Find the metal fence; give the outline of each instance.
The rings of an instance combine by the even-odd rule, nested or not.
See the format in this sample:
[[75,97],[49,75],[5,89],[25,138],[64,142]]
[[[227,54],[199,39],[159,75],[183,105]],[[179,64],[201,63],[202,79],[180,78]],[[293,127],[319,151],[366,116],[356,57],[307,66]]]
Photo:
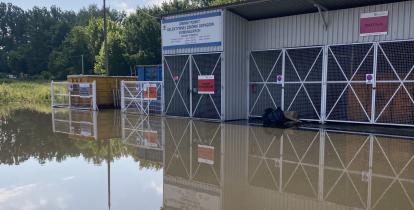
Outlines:
[[134,112],[139,114],[148,115],[152,114],[159,115],[163,114],[163,105],[164,101],[163,92],[163,81],[121,81],[121,110],[124,112]]
[[[409,175],[414,156],[411,152],[412,146],[410,142],[413,138],[393,136],[383,136],[375,134],[330,131],[322,129],[311,131],[274,130],[266,132],[266,128],[249,128],[248,167],[248,185],[258,187],[281,193],[289,193],[304,196],[310,199],[341,204],[347,207],[358,209],[376,209],[390,199],[390,194],[397,193],[404,209],[410,209],[414,208],[410,191],[413,182],[413,177]],[[342,195],[348,199],[338,199]]]
[[[221,69],[222,53],[205,53],[203,54],[164,56],[163,61],[165,92],[165,114],[171,116],[191,117],[218,120],[216,119],[221,119]],[[207,84],[207,89],[202,89],[201,84]],[[206,83],[202,82],[208,80]]]
[[84,82],[80,83],[72,82],[59,82],[51,81],[51,106],[54,108],[64,108],[83,109],[96,110],[98,109],[97,105],[96,94],[96,82],[88,83]]
[[414,126],[414,68],[414,40],[382,42],[340,45],[333,45],[318,47],[294,48],[251,52],[249,60],[249,117],[259,117],[266,108],[273,108],[280,107],[284,110],[298,112],[302,120],[325,122],[329,121],[374,124]]
[[91,138],[97,140],[98,138],[98,120],[96,111],[82,110],[70,109],[52,108],[52,129],[54,133],[60,133],[87,138]]

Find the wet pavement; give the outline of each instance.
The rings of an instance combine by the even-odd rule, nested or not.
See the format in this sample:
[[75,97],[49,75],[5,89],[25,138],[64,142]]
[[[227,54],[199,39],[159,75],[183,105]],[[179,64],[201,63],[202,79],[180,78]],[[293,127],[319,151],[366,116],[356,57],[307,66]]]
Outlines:
[[414,208],[414,139],[389,135],[369,134],[365,132],[341,132],[324,129],[279,129],[233,124],[220,124],[183,119],[147,117],[110,110],[95,112],[58,109],[46,113],[24,110],[18,110],[0,118],[0,210],[39,209],[43,210],[74,209],[78,210],[103,209],[125,210],[134,209],[187,209],[236,210],[277,209],[286,210],[381,209],[386,210],[397,209],[406,210]]

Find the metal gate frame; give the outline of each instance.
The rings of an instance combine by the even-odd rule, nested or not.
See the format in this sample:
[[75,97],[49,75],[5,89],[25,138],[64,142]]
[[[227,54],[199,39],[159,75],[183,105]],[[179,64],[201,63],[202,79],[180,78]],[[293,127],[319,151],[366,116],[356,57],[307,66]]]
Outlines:
[[[378,121],[384,111],[390,104],[397,93],[402,89],[408,96],[411,103],[414,107],[414,96],[412,96],[406,86],[408,84],[414,83],[414,79],[409,79],[410,76],[414,75],[414,64],[409,70],[407,74],[404,78],[400,77],[397,71],[388,57],[381,45],[385,43],[402,42],[414,42],[414,39],[402,40],[358,43],[341,44],[318,46],[288,48],[257,50],[252,50],[248,53],[248,57],[246,61],[248,67],[247,96],[247,114],[248,118],[259,117],[259,116],[252,115],[252,111],[260,96],[266,87],[274,104],[276,104],[266,84],[273,84],[277,82],[269,82],[269,78],[265,78],[259,73],[263,82],[255,82],[250,79],[250,71],[254,70],[250,68],[252,53],[254,52],[279,50],[283,60],[282,71],[283,80],[278,84],[282,86],[281,97],[281,106],[282,110],[290,108],[285,106],[284,102],[285,98],[285,84],[289,84],[293,82],[285,82],[285,75],[286,63],[289,59],[286,51],[290,49],[313,48],[318,47],[322,47],[322,72],[321,103],[319,120],[305,119],[301,119],[308,121],[319,121],[320,123],[331,122],[337,122],[363,124],[389,125],[396,126],[401,126],[414,127],[414,124],[384,123]],[[363,60],[359,64],[356,70],[350,78],[347,77],[331,49],[331,47],[336,46],[358,45],[361,44],[373,44],[364,56]],[[340,99],[349,87],[360,105],[368,120],[364,121],[341,120],[329,119],[331,113]],[[367,84],[371,86],[371,110],[365,109],[351,84],[366,84],[366,82],[360,80],[356,81],[352,81],[357,72],[370,54],[372,52],[373,60],[372,70],[373,78],[372,84]],[[378,99],[376,96],[377,92],[377,84],[385,84],[383,83],[397,84],[398,88],[394,92],[385,105],[381,110],[376,110],[376,103]],[[391,69],[393,74],[398,79],[394,80],[383,80],[377,81],[378,58],[380,53],[384,56]],[[342,83],[346,85],[330,110],[327,110],[327,85],[333,83]],[[329,70],[328,67],[329,53],[332,54],[341,71],[344,75],[346,80],[342,81],[328,81],[327,74]],[[250,106],[250,84],[264,84],[253,106]],[[303,86],[307,81],[305,79],[296,83]],[[314,110],[318,108],[313,105]],[[259,68],[256,63],[257,71]],[[275,67],[274,65],[272,71],[273,71]],[[275,64],[278,62],[278,58]]]
[[[375,110],[374,108],[373,115],[373,123],[378,124],[384,125],[407,126],[414,127],[414,125],[410,124],[387,123],[378,122],[381,116],[388,107],[402,87],[409,98],[412,106],[414,105],[414,101],[413,97],[409,91],[406,86],[407,83],[414,83],[414,80],[409,78],[413,73],[414,69],[414,65],[410,67],[409,71],[405,77],[400,77],[393,63],[389,58],[382,46],[382,44],[393,43],[414,42],[414,40],[397,40],[395,41],[389,41],[379,42],[377,48],[377,55],[376,57],[378,61],[378,54],[382,53],[386,60],[388,65],[392,69],[392,73],[396,76],[397,80],[377,80],[377,74],[375,74],[375,80],[374,84],[382,84],[386,83],[391,84],[399,84],[398,88],[394,92],[383,108],[382,110]],[[378,63],[375,69],[378,70]],[[377,100],[373,99],[375,101]]]
[[[293,105],[301,89],[305,91],[307,98],[310,102],[310,104],[314,110],[318,118],[319,119],[301,119],[307,121],[314,121],[323,122],[322,114],[323,110],[322,104],[324,104],[322,99],[323,99],[324,92],[321,88],[321,103],[319,107],[316,107],[305,85],[306,84],[321,84],[322,89],[324,78],[323,80],[324,70],[324,58],[325,48],[322,46],[311,46],[309,47],[304,47],[288,48],[284,49],[285,53],[284,52],[285,59],[283,69],[283,97],[282,101],[283,101],[282,110],[290,111],[291,106]],[[314,60],[311,66],[307,71],[306,76],[302,79],[295,65],[288,52],[289,50],[312,49],[321,48],[318,54]],[[300,86],[296,92],[291,102],[287,108],[285,106],[285,96],[284,92],[286,88],[286,84],[300,84]],[[309,76],[317,62],[319,58],[322,58],[322,64],[321,75],[322,81],[307,81]],[[291,81],[285,82],[286,71],[286,63],[288,62],[291,64],[299,80],[300,81]]]
[[[210,53],[194,54],[190,55],[191,62],[190,65],[191,66],[190,69],[191,73],[190,76],[190,80],[192,81],[194,75],[192,75],[193,65],[193,64],[199,75],[203,75],[202,74],[194,57],[194,55],[203,55],[217,54],[218,56],[218,58],[213,68],[210,73],[212,76],[217,69],[218,64],[222,62],[222,53],[214,53],[212,52]],[[214,106],[216,112],[220,119],[222,115],[221,112],[222,111],[218,109],[216,104],[211,94],[208,94],[208,96],[210,100]],[[193,110],[193,106],[191,109],[192,111],[191,116],[193,117],[195,114],[204,95],[203,93],[198,100]],[[191,100],[190,104],[193,105],[193,98],[194,94],[193,91],[189,91],[191,92],[190,102]],[[220,74],[222,74],[221,68],[220,70]],[[191,83],[191,85],[193,85],[192,82]],[[221,109],[221,105],[220,103],[220,107]],[[189,87],[192,88],[192,86]],[[219,93],[222,94],[222,92]]]
[[[326,63],[330,62],[329,61],[329,53],[333,56],[335,62],[339,68],[341,73],[345,80],[343,81],[328,81],[327,75],[325,78],[325,97],[327,94],[327,88],[328,84],[347,84],[342,90],[339,96],[330,110],[326,109],[327,99],[321,102],[325,104],[325,116],[323,120],[325,122],[341,122],[350,123],[369,124],[373,124],[373,116],[375,108],[375,89],[376,85],[375,81],[376,73],[376,67],[377,49],[378,43],[368,42],[366,43],[343,44],[329,45],[326,48]],[[365,53],[364,57],[355,70],[349,79],[335,54],[330,47],[341,46],[360,45],[371,44],[371,46],[367,52]],[[374,80],[371,86],[371,113],[368,113],[365,109],[352,84],[366,84],[366,81],[353,81],[354,78],[372,51],[373,51],[373,66],[372,73],[374,76]],[[330,116],[340,100],[345,96],[344,94],[349,87],[350,89],[357,100],[360,107],[364,112],[367,118],[367,121],[338,120],[334,119],[329,119]],[[327,74],[329,70],[326,65],[325,74]]]
[[[51,93],[51,107],[54,108],[64,108],[84,110],[92,110],[96,111],[98,110],[96,94],[97,93],[96,88],[96,81],[90,82],[66,82],[68,81],[57,82],[52,80],[51,83],[50,89]],[[89,85],[90,89],[90,94],[85,96],[86,95],[81,95],[80,93],[76,94],[72,94],[74,85],[78,85],[79,86],[81,84],[85,84]],[[73,107],[71,99],[74,98],[84,99],[85,98],[90,99],[90,107],[88,108],[74,106]],[[63,103],[64,104],[57,102],[57,97],[60,97],[67,98],[67,104]],[[55,87],[56,86],[61,86],[61,88],[60,89]]]
[[[256,115],[252,115],[254,109],[263,93],[264,89],[266,89],[274,107],[276,108],[278,107],[272,94],[268,87],[269,84],[278,85],[278,83],[269,81],[272,74],[275,70],[278,63],[282,61],[282,75],[284,71],[285,61],[285,50],[283,49],[271,49],[267,50],[264,50],[250,51],[248,60],[250,63],[250,58],[252,59],[256,68],[257,72],[260,76],[261,82],[259,82],[251,81],[249,76],[248,83],[248,87],[247,91],[248,95],[247,100],[248,106],[248,116],[251,117],[260,117]],[[270,70],[269,74],[266,78],[262,75],[261,71],[262,71],[259,67],[254,56],[253,55],[254,52],[264,52],[267,51],[280,51],[277,56],[277,57]],[[256,99],[253,104],[251,108],[250,105],[250,86],[252,85],[256,85],[259,84],[263,85],[263,86],[259,92]],[[282,94],[280,99],[281,101],[281,106],[283,110],[283,84],[282,86]],[[250,65],[247,66],[249,66],[249,70],[248,75],[250,75]]]
[[[212,51],[214,52],[194,53],[187,53],[179,54],[163,55],[163,66],[162,64],[163,70],[163,81],[165,81],[165,72],[168,72],[171,79],[174,79],[172,74],[168,63],[165,58],[167,57],[184,56],[188,56],[186,63],[183,68],[180,76],[179,77],[179,81],[174,84],[174,89],[173,93],[169,102],[165,101],[163,108],[163,114],[169,117],[184,118],[188,117],[176,116],[172,116],[166,114],[170,106],[173,97],[176,91],[178,91],[181,101],[185,104],[183,97],[178,90],[178,85],[180,84],[185,68],[189,65],[189,89],[190,87],[189,94],[189,107],[185,107],[189,117],[195,119],[205,120],[212,121],[218,121],[223,120],[224,101],[223,99],[225,94],[223,90],[224,79],[224,75],[223,71],[224,65],[223,56],[224,56],[223,52],[219,51]],[[221,92],[221,105],[220,103],[221,110],[218,110],[217,106],[214,101],[211,95],[209,97],[211,101],[215,106],[215,110],[216,110],[219,117],[218,119],[202,118],[194,118],[194,114],[196,110],[203,95],[200,98],[196,106],[193,106],[193,93],[192,89],[193,85],[192,78],[193,80],[193,68],[195,67],[200,74],[200,71],[193,57],[193,56],[198,55],[207,55],[209,54],[220,54],[216,62],[214,67],[211,72],[213,73],[217,68],[219,62],[221,62],[221,85],[222,83]],[[168,69],[164,69],[166,65]],[[163,96],[165,98],[165,92]],[[165,84],[163,88],[165,88]]]
[[[167,113],[169,109],[174,96],[177,91],[182,102],[189,117],[192,117],[192,113],[191,94],[189,95],[190,99],[189,104],[190,102],[189,107],[187,107],[186,102],[183,97],[181,93],[178,89],[178,87],[182,80],[185,70],[185,69],[189,64],[190,84],[190,88],[191,86],[191,59],[190,54],[178,54],[174,55],[164,55],[162,59],[163,65],[162,64],[163,74],[163,80],[165,83],[165,76],[166,72],[170,73],[168,74],[174,82],[174,89],[170,99],[168,102],[164,103],[163,110],[165,114]],[[176,83],[174,80],[174,76],[171,71],[171,68],[166,59],[166,57],[174,57],[177,56],[188,56],[186,62],[181,70],[178,81]],[[165,65],[167,68],[169,69],[165,69]]]
[[[249,76],[248,76],[247,100],[248,106],[247,116],[250,118],[253,117],[259,117],[261,116],[251,115],[259,99],[265,88],[271,99],[274,107],[278,107],[267,85],[272,84],[276,84],[281,86],[280,107],[283,110],[285,110],[285,92],[286,84],[300,84],[299,88],[287,109],[293,104],[299,92],[303,88],[307,94],[307,97],[310,101],[312,106],[317,114],[319,119],[301,119],[308,121],[317,121],[322,123],[324,119],[324,103],[317,107],[315,107],[311,98],[304,85],[307,84],[321,84],[321,98],[322,102],[324,101],[325,93],[324,89],[325,73],[325,57],[326,51],[325,46],[311,46],[309,47],[283,48],[279,49],[256,50],[252,50],[249,54],[247,61],[249,65],[250,63],[250,58],[252,58],[256,68],[262,81],[263,82],[257,82],[251,81]],[[321,50],[316,57],[312,65],[308,71],[306,77],[302,80],[299,75],[298,75],[299,81],[287,82],[285,81],[286,69],[286,63],[289,62],[294,66],[293,62],[289,57],[287,50],[298,49],[307,49],[309,48],[321,48]],[[264,51],[280,51],[277,58],[274,63],[270,72],[266,80],[261,73],[259,68],[252,54],[254,52],[262,52]],[[318,82],[312,81],[306,81],[309,75],[317,61],[322,56],[322,81]],[[252,107],[250,107],[250,84],[264,84],[260,91]],[[282,80],[279,82],[273,82],[269,81],[270,78],[277,65],[281,60],[282,64]],[[297,75],[298,73],[296,67],[293,67]],[[249,75],[251,70],[249,66],[248,75]]]
[[[135,105],[137,109],[138,113],[146,115],[155,114],[163,115],[164,111],[163,109],[164,105],[164,85],[162,81],[126,81],[122,80],[121,83],[121,112],[127,112],[129,107]],[[155,100],[150,98],[144,94],[146,85],[156,85],[157,96]],[[130,103],[125,103],[127,99]],[[156,110],[158,108],[160,113]]]

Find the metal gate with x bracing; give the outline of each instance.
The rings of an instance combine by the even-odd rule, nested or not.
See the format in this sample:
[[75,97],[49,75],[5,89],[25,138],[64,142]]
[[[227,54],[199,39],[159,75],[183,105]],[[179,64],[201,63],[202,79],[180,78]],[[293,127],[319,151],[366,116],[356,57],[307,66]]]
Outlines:
[[281,107],[281,96],[282,88],[275,79],[277,76],[282,74],[283,55],[283,50],[270,50],[268,51],[255,51],[250,54],[250,67],[249,76],[250,80],[249,85],[249,115],[252,117],[257,117],[261,116],[266,108],[274,108]]
[[163,60],[164,76],[165,103],[165,111],[166,115],[189,117],[190,115],[190,83],[188,82],[190,79],[190,55],[178,55],[176,56],[164,56]]
[[321,92],[322,84],[323,54],[323,47],[310,47],[306,48],[301,48],[261,51],[255,51],[250,54],[249,89],[249,117],[257,117],[261,116],[266,108],[275,108],[280,107],[284,110],[291,111],[297,111],[300,115],[301,119],[321,121],[321,102],[322,96]]
[[414,125],[414,101],[413,97],[414,93],[414,41],[401,41],[397,42],[387,42],[379,43],[378,48],[378,60],[376,76],[376,80],[375,115],[374,122],[378,124],[403,124]]
[[322,47],[314,47],[259,51],[255,51],[250,54],[249,85],[249,117],[258,117],[263,113],[264,109],[280,107],[287,111],[297,111],[302,120],[316,120],[322,122],[329,121],[374,124],[414,126],[414,40],[364,43],[341,45],[330,45]]
[[[165,111],[166,115],[175,116],[190,117],[210,119],[221,119],[221,53],[209,53],[207,54],[181,55],[169,56],[164,56],[164,73],[165,95]],[[200,82],[203,77],[209,77],[208,85],[213,86],[207,91],[200,89]]]
[[341,45],[332,46],[328,46],[327,88],[326,107],[326,121],[366,122],[367,123],[371,122],[372,94],[372,84],[367,83],[367,75],[374,75],[374,53],[375,49],[374,44],[370,43],[365,44]]
[[323,53],[323,47],[310,47],[308,48],[301,48],[287,49],[285,55],[284,86],[284,109],[287,111],[297,111],[299,114],[301,119],[312,121],[314,120],[318,121],[322,120],[321,115],[322,83]]

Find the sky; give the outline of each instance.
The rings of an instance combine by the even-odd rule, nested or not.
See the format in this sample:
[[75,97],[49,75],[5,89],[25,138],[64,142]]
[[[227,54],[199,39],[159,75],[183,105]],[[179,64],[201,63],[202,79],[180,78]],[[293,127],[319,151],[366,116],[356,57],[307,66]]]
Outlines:
[[[55,5],[65,10],[72,10],[77,11],[82,8],[92,4],[95,4],[102,8],[103,0],[1,0],[2,2],[11,3],[20,7],[24,9],[29,9],[35,6],[45,7],[49,7]],[[164,0],[106,0],[106,4],[112,9],[115,9],[125,11],[126,13],[130,13],[134,11],[137,6],[150,6],[156,4],[161,4]]]

